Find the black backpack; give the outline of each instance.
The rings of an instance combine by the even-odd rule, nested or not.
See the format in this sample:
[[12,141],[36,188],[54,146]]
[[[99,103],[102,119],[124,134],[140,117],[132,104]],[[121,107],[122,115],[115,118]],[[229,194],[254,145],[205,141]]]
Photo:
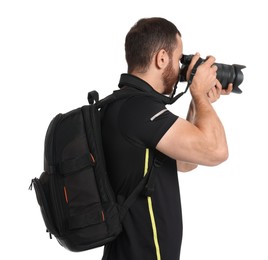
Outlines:
[[[97,91],[88,92],[88,98],[89,104],[73,110],[67,113],[55,116],[48,127],[45,139],[44,156],[44,170],[40,177],[32,179],[30,189],[34,188],[38,202],[46,228],[52,239],[52,234],[62,246],[71,251],[78,252],[102,246],[115,239],[122,230],[122,221],[127,211],[131,205],[143,191],[148,195],[153,189],[153,176],[152,171],[146,175],[132,193],[126,200],[123,205],[119,205],[116,200],[108,178],[101,138],[101,123],[100,112],[106,105],[119,99],[133,96],[133,92],[118,90],[100,101]],[[158,167],[160,163],[155,163]]]

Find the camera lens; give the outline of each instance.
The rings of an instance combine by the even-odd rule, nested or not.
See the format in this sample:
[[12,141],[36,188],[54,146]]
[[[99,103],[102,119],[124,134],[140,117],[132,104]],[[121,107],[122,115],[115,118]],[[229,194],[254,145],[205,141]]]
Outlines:
[[[215,66],[216,64],[218,68],[217,71],[217,78],[220,82],[222,84],[222,88],[225,89],[227,88],[229,83],[233,83],[233,88],[232,92],[237,93],[242,93],[241,89],[238,86],[242,83],[244,78],[243,74],[241,70],[247,66],[235,64],[231,65],[230,65],[219,63],[215,63]],[[182,82],[187,81],[186,76],[187,71],[193,55],[183,55],[180,61],[181,61],[182,65],[180,75],[180,81]],[[205,61],[204,58],[203,61]]]

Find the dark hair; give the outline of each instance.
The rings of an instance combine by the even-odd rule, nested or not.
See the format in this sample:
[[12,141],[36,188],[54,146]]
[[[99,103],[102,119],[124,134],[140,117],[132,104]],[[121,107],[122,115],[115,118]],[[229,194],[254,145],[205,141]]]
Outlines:
[[140,72],[144,72],[147,70],[151,60],[154,54],[160,50],[165,49],[170,56],[177,44],[176,35],[182,36],[181,34],[175,25],[169,21],[163,18],[155,17],[150,18],[144,18],[139,20],[130,30],[126,36],[125,41],[125,51],[126,59],[128,66],[128,71],[130,74],[134,70],[139,70]]

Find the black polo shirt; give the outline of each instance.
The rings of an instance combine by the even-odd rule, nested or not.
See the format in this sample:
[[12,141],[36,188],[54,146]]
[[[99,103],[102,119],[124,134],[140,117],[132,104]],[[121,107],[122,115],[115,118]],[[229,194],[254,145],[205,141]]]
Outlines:
[[[102,134],[107,166],[112,186],[119,202],[123,202],[132,191],[147,172],[150,167],[152,156],[155,152],[156,145],[178,117],[170,112],[166,107],[162,100],[145,95],[133,95],[132,97],[114,102],[108,106],[104,113],[102,121]],[[178,260],[180,255],[180,250],[182,235],[182,221],[180,195],[178,182],[178,178],[175,160],[164,156],[162,167],[156,169],[154,192],[149,198],[141,194],[135,203],[132,205],[123,222],[123,231],[118,238],[105,247],[104,260]],[[136,77],[136,81],[144,89],[136,91],[153,91],[152,87]]]

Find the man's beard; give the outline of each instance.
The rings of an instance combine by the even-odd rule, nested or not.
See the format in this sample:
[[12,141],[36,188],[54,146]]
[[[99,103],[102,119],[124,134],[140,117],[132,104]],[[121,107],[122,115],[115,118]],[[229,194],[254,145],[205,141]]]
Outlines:
[[179,75],[176,72],[172,65],[172,61],[171,59],[168,65],[164,71],[162,75],[162,78],[165,89],[163,94],[171,94],[173,91],[173,89],[178,80]]

